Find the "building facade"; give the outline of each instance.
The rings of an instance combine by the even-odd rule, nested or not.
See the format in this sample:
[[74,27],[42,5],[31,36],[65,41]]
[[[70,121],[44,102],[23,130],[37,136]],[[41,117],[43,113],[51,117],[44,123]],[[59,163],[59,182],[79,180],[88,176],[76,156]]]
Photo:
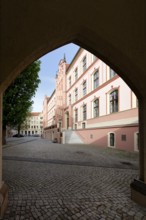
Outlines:
[[48,105],[49,97],[47,96],[44,97],[43,106],[43,112],[42,110],[43,118],[43,128],[47,127],[48,125]]
[[[106,147],[106,146],[131,151],[138,151],[138,104],[136,96],[122,79],[112,69],[99,59],[89,52],[81,48],[80,48],[73,59],[69,66],[64,59],[60,61],[58,72],[56,79],[55,98],[55,102],[53,92],[52,97],[48,102],[48,126],[44,128],[46,138],[50,132],[49,139],[52,140],[56,137],[58,143],[78,143],[97,144],[95,145]],[[53,107],[51,110],[50,106],[53,101]],[[51,128],[53,124],[57,127]]]
[[[58,67],[58,70],[56,76],[56,87],[54,91],[47,101],[47,114],[46,111],[46,105],[43,106],[44,124],[47,126],[44,126],[44,130],[43,134],[44,138],[47,138],[52,141],[55,142],[61,143],[62,141],[62,129],[64,121],[64,109],[66,106],[66,72],[68,65],[66,62],[66,59],[64,55],[64,58],[60,60]],[[46,118],[47,120],[47,121],[45,120]]]
[[22,127],[20,132],[21,132],[22,135],[27,136],[41,136],[43,132],[43,116],[42,112],[31,112],[28,116]]

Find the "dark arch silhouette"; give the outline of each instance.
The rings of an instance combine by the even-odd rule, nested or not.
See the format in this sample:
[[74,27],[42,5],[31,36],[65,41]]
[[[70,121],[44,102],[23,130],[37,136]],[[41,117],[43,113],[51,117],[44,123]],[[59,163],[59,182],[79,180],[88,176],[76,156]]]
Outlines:
[[66,0],[58,1],[49,0],[43,1],[30,0],[22,1],[12,0],[14,1],[4,0],[1,3],[1,21],[0,25],[1,29],[0,50],[1,63],[0,86],[0,92],[2,93],[16,76],[28,65],[43,55],[57,48],[70,42],[75,43],[93,53],[114,69],[120,75],[136,94],[139,99],[139,114],[140,136],[140,179],[144,185],[142,185],[142,190],[137,188],[138,193],[140,193],[140,197],[145,202],[142,204],[146,206],[146,197],[143,196],[143,188],[146,188],[146,164],[145,160],[146,150],[146,137],[145,133],[146,127],[146,88],[145,84],[146,80],[145,62],[146,58],[146,40],[145,11],[146,1],[142,0],[138,1],[125,0],[121,1],[113,0],[109,1],[105,0],[93,0],[87,1],[79,0],[70,1]]

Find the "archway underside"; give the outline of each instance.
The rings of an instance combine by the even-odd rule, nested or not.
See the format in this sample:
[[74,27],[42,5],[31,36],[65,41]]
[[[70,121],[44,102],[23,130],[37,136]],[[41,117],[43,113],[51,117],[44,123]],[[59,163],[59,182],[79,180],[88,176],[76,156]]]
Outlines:
[[[139,98],[140,148],[140,179],[144,185],[140,188],[140,192],[138,192],[139,185],[133,188],[133,193],[140,193],[143,197],[144,204],[146,207],[146,197],[143,193],[143,188],[145,188],[146,178],[146,138],[145,134],[146,126],[146,89],[145,82],[146,78],[145,65],[145,54],[146,48],[145,39],[144,12],[146,2],[142,1],[131,4],[131,1],[120,1],[113,0],[109,2],[105,0],[101,1],[92,0],[86,3],[82,0],[79,2],[75,0],[71,3],[66,0],[60,1],[45,1],[45,4],[34,0],[22,2],[9,1],[7,0],[2,2],[1,7],[1,64],[0,87],[1,94],[17,75],[28,65],[43,55],[50,51],[67,43],[72,42],[77,44],[93,53],[114,69],[127,83]],[[2,114],[2,103],[0,107]],[[1,115],[0,121],[3,120]]]

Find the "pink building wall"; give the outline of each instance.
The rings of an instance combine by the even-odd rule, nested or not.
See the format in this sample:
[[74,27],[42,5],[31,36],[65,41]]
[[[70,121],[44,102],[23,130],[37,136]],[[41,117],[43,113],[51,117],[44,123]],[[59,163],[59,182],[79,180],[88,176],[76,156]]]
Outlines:
[[[108,115],[94,119],[92,119],[88,120],[88,124],[91,125],[95,124],[97,125],[90,128],[76,130],[76,133],[80,136],[84,143],[93,144],[97,145],[98,146],[105,147],[109,146],[108,139],[108,134],[111,133],[115,133],[115,148],[129,151],[133,151],[134,149],[135,133],[139,132],[137,124],[138,124],[137,118],[138,110],[137,108],[133,109],[110,115]],[[122,140],[122,135],[126,135],[126,140]],[[130,121],[132,122],[130,125]],[[118,113],[118,118],[117,116]],[[110,124],[113,123],[112,125]]]
[[55,125],[56,123],[55,115],[56,101],[56,91],[55,89],[51,96],[49,100],[48,99],[47,108],[47,116],[48,122],[46,127],[48,127],[52,125]]
[[[60,60],[58,67],[58,72],[56,76],[56,100],[54,105],[55,117],[55,127],[50,127],[44,131],[48,133],[48,137],[56,137],[61,142],[62,131],[76,129],[77,134],[81,137],[84,142],[94,144],[105,147],[109,145],[109,133],[113,133],[115,138],[115,147],[119,149],[127,150],[131,151],[135,149],[135,145],[138,131],[138,119],[137,98],[125,82],[117,75],[109,75],[114,72],[107,65],[92,54],[84,49],[80,48],[72,61],[70,65],[66,64],[65,58]],[[116,112],[110,113],[110,95],[114,90],[118,90],[118,111]],[[93,112],[93,104],[95,99],[99,98],[99,116],[94,117]],[[98,87],[94,89],[93,82],[94,84],[94,73],[98,71],[99,75],[99,82]],[[87,116],[85,120],[83,120],[83,106],[85,103],[87,107]],[[86,94],[83,94],[83,84],[85,80],[87,81]],[[78,120],[75,122],[75,110],[78,109]],[[86,69],[84,70],[83,62],[86,55]],[[78,97],[76,100],[75,92],[77,88],[78,92]],[[82,129],[83,123],[85,124],[85,129]],[[76,74],[78,71],[78,76],[76,79]],[[71,102],[69,101],[71,96]],[[48,104],[51,100],[51,97]]]
[[[111,133],[115,133],[115,147],[113,147],[121,150],[132,151],[133,151],[134,141],[134,133],[138,132],[138,130],[137,126],[134,126],[130,127],[120,127],[102,128],[91,129],[81,130],[77,130],[76,133],[80,136],[84,143],[91,144],[102,147],[107,147],[108,145],[108,134]],[[126,135],[126,141],[122,141],[121,137],[122,135]]]

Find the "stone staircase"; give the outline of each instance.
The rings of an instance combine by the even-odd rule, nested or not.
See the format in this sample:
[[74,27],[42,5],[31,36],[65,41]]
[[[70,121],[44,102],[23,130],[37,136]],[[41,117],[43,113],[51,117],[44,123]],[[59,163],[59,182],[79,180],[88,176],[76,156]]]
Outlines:
[[76,131],[70,130],[65,130],[67,131],[63,131],[63,143],[66,144],[83,144],[83,142],[79,136],[80,135],[77,135]]

